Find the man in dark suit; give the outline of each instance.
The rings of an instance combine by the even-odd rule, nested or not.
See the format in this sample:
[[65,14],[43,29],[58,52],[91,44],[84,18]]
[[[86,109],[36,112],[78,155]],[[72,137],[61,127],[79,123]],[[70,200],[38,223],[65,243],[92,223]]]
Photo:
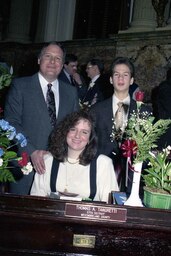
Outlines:
[[58,79],[75,87],[76,87],[78,94],[79,99],[81,100],[84,96],[87,90],[87,87],[85,82],[83,78],[78,72],[78,59],[76,55],[72,54],[66,54],[66,56],[64,66],[60,74],[59,75]]
[[[121,191],[122,190],[130,191],[131,182],[128,182],[128,186],[127,190],[124,186],[125,184],[125,160],[122,156],[122,153],[119,147],[122,141],[124,130],[126,126],[131,113],[136,109],[136,102],[130,97],[129,92],[129,86],[133,83],[134,79],[134,67],[131,61],[127,58],[121,57],[117,57],[114,61],[111,68],[111,72],[110,81],[114,88],[113,96],[103,101],[98,103],[92,107],[91,111],[94,116],[95,114],[96,124],[96,129],[98,137],[98,151],[100,154],[104,154],[112,158],[114,162],[115,170],[118,177],[118,181],[120,184]],[[117,111],[118,107],[118,102],[121,102],[125,104],[124,112],[122,118],[122,126],[118,132],[115,126],[115,115]],[[112,128],[116,136],[113,141],[111,140]],[[147,110],[143,103],[141,111]],[[129,174],[132,176],[132,173]]]
[[90,59],[92,60],[88,61],[86,69],[87,75],[90,79],[91,79],[85,95],[81,102],[84,105],[88,107],[90,107],[96,103],[101,101],[105,98],[103,94],[103,87],[105,83],[104,79],[102,75],[104,68],[103,62],[101,60],[97,59]]
[[[16,128],[17,132],[21,132],[26,136],[28,143],[25,148],[18,148],[19,152],[26,151],[30,157],[35,171],[40,174],[45,172],[44,156],[47,152],[48,144],[48,138],[53,128],[51,124],[51,120],[48,112],[47,101],[48,84],[51,85],[55,108],[56,124],[64,118],[68,114],[79,109],[77,93],[75,87],[70,87],[65,83],[58,80],[58,76],[62,69],[65,57],[65,52],[61,45],[55,42],[46,45],[42,50],[38,59],[39,68],[39,72],[32,76],[15,79],[12,84],[6,101],[5,112],[5,119]],[[23,176],[20,170],[18,168],[15,172],[17,183],[10,184],[10,192],[20,194],[29,194],[33,179],[34,171],[27,176]]]

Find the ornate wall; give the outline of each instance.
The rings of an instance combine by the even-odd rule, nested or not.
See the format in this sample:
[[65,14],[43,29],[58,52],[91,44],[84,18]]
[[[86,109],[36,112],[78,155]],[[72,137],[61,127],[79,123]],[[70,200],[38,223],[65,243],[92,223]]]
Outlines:
[[[158,85],[161,81],[165,79],[167,70],[171,67],[171,34],[169,30],[161,30],[159,31],[135,33],[117,34],[109,39],[99,40],[81,40],[65,41],[64,44],[68,53],[73,53],[78,56],[80,65],[84,67],[89,59],[93,57],[98,57],[104,60],[105,66],[105,72],[108,72],[112,61],[117,56],[128,56],[133,62],[135,66],[136,72],[135,78],[137,83],[146,93],[146,101],[149,102],[152,88]],[[37,56],[43,44],[30,44],[8,43],[0,43],[0,56],[10,65],[14,66],[14,74],[17,76],[30,75],[37,71],[38,68],[37,63]]]
[[107,40],[88,40],[67,42],[66,45],[68,51],[76,54],[79,58],[81,64],[84,65],[87,61],[89,59],[93,57],[99,57],[104,60],[105,64],[105,69],[107,73],[110,68],[111,63],[115,57],[120,56],[128,56],[133,62],[135,66],[135,81],[145,92],[146,97],[146,101],[149,102],[151,95],[151,91],[154,87],[158,86],[159,83],[165,79],[168,68],[171,68],[171,35],[170,31],[158,30],[160,31],[149,32],[118,34],[111,38]]
[[125,35],[120,35],[117,42],[116,53],[117,56],[122,55],[127,56],[132,60],[134,64],[136,69],[136,73],[135,78],[137,83],[146,93],[146,100],[149,101],[150,97],[151,89],[158,85],[161,81],[165,80],[167,71],[171,66],[171,36],[170,31],[157,31],[155,32],[151,32],[131,34],[124,36]]

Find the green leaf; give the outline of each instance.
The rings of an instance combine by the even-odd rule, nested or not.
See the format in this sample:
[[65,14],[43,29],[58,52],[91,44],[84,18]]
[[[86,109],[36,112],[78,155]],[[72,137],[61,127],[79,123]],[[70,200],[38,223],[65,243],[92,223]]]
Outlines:
[[13,151],[6,151],[5,154],[4,158],[6,159],[10,159],[8,160],[13,159],[17,157],[17,153]]
[[11,172],[7,169],[3,169],[1,170],[0,171],[0,182],[15,182],[15,180]]

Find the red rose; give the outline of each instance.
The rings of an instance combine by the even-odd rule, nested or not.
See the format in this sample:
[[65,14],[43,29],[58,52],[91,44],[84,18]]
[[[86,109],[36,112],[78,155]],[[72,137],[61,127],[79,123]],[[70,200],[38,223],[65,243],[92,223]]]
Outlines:
[[138,91],[135,93],[135,97],[136,101],[138,101],[142,102],[144,98],[144,92],[140,91]]
[[28,162],[28,154],[26,152],[22,152],[21,156],[22,158],[22,159],[18,161],[18,164],[22,167],[26,166]]

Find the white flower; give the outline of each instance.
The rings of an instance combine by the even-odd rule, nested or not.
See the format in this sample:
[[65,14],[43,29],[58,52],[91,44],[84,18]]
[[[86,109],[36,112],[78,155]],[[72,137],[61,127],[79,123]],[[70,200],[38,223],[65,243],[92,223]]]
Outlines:
[[164,154],[165,152],[167,156],[169,155],[171,150],[171,146],[167,146],[167,148],[165,148],[162,150]]
[[10,69],[9,73],[12,75],[13,75],[13,66],[11,66]]
[[83,104],[88,106],[89,105],[89,101],[84,102]]
[[149,154],[154,158],[156,158],[155,154],[150,151],[149,150]]
[[92,81],[89,85],[88,89],[94,88],[92,87],[96,84],[93,82]]
[[97,101],[97,96],[98,98],[97,92],[94,96],[94,97],[91,103],[91,106],[95,104]]
[[4,159],[0,158],[0,166],[3,166],[3,160]]
[[32,173],[33,167],[32,165],[31,162],[28,162],[27,165],[22,168],[21,167],[21,171],[22,171],[24,175],[28,175],[31,171]]

